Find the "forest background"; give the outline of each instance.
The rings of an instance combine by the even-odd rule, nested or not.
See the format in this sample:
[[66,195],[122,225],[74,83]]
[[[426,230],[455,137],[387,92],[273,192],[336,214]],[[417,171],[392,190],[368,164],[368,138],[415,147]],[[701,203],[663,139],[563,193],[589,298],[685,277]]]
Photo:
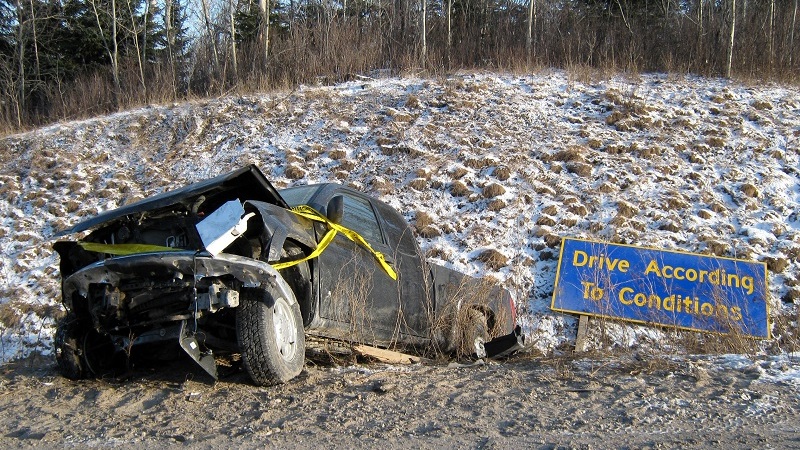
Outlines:
[[669,72],[796,83],[800,72],[800,35],[797,31],[798,0],[205,0],[0,0],[0,134],[7,134],[58,121],[90,117],[140,105],[296,86],[301,83],[334,82],[377,71],[437,75],[464,69],[530,72],[547,66],[581,71]]

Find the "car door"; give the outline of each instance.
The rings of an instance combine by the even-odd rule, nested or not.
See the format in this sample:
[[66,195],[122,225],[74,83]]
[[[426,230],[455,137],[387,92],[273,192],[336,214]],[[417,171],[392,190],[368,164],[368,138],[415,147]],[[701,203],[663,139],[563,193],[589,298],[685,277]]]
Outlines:
[[401,215],[387,204],[376,201],[374,203],[381,218],[381,223],[390,248],[394,249],[392,256],[395,262],[400,290],[399,314],[401,318],[401,332],[425,338],[429,336],[430,326],[434,316],[432,286],[430,270],[418,245],[412,229]]
[[[369,250],[338,233],[325,251],[319,256],[320,284],[320,314],[323,318],[336,324],[352,340],[366,343],[385,344],[397,341],[401,321],[399,303],[400,291],[399,284],[386,273]],[[343,195],[344,210],[341,225],[359,233],[375,250],[384,254],[391,265],[394,251],[388,246],[373,206],[369,198],[352,191],[342,189],[331,192],[319,201],[326,203],[335,195]]]

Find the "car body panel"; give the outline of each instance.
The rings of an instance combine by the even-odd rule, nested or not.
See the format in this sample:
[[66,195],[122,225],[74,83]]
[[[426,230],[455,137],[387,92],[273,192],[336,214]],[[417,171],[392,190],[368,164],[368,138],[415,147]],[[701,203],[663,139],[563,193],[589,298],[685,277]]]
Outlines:
[[[421,345],[453,333],[459,309],[474,308],[484,314],[494,328],[514,337],[514,304],[508,291],[497,286],[485,286],[471,277],[426,261],[409,226],[399,213],[384,202],[338,184],[321,184],[276,191],[255,166],[250,166],[104,213],[62,232],[58,236],[92,230],[83,241],[102,245],[102,252],[121,244],[160,246],[163,250],[124,255],[104,254],[79,241],[60,241],[53,244],[61,258],[63,301],[66,309],[113,342],[118,351],[139,343],[150,343],[179,338],[181,347],[213,376],[211,348],[236,351],[236,338],[231,331],[236,325],[230,312],[238,307],[241,292],[257,289],[297,300],[306,334],[378,346]],[[326,224],[296,215],[289,207],[304,203],[325,215],[333,198],[342,197],[344,208],[339,225],[357,232],[370,243],[371,251],[339,233],[317,258],[307,259],[328,231]],[[211,253],[205,249],[196,225],[225,211],[235,211],[235,215],[220,223],[234,224],[223,248]],[[376,261],[373,251],[379,251],[399,276],[394,280]],[[278,271],[272,265],[296,261]]]

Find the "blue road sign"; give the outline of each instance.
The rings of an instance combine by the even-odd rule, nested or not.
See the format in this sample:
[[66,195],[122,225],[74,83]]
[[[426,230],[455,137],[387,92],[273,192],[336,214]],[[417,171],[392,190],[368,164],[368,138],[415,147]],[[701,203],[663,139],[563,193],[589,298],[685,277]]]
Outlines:
[[571,313],[617,318],[634,322],[721,333],[738,333],[760,338],[770,338],[767,295],[766,264],[682,252],[668,251],[575,239],[563,238],[551,309]]

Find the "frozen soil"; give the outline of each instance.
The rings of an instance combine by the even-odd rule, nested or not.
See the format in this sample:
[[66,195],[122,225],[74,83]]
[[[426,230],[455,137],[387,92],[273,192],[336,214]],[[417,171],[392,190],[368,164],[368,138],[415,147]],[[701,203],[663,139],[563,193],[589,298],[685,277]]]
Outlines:
[[[51,349],[55,319],[61,314],[58,259],[51,246],[55,233],[95,214],[254,162],[277,187],[336,181],[379,197],[400,211],[418,231],[421,248],[432,261],[472,275],[494,278],[515,291],[524,332],[544,355],[575,340],[575,319],[549,310],[562,236],[759,261],[768,264],[769,307],[773,315],[772,346],[792,349],[798,339],[795,320],[800,289],[800,89],[772,84],[749,85],[727,80],[657,74],[580,79],[560,71],[531,74],[456,74],[443,78],[369,78],[331,86],[304,86],[294,90],[147,107],[83,121],[62,123],[0,140],[0,362]],[[649,327],[613,325],[587,337],[591,348],[662,345],[668,336]]]
[[[84,121],[64,123],[0,139],[0,417],[0,448],[172,447],[449,448],[800,448],[800,363],[797,359],[800,277],[800,91],[796,87],[655,74],[583,80],[558,71],[528,75],[462,74],[432,79],[407,78],[367,79],[331,86],[305,86],[295,90],[148,107]],[[97,213],[249,164],[257,164],[277,187],[337,180],[378,197],[400,210],[418,231],[420,246],[432,261],[472,275],[494,278],[514,290],[531,352],[510,362],[465,368],[308,363],[301,377],[279,387],[254,388],[240,370],[215,383],[185,360],[134,372],[120,380],[68,381],[57,374],[51,351],[54,324],[61,315],[58,260],[52,248],[55,233]],[[622,354],[598,359],[554,357],[575,344],[576,319],[549,310],[560,242],[566,236],[766,262],[773,340],[719,346],[722,352],[750,352],[758,357],[690,355],[718,351],[709,337],[667,332],[640,325],[607,324],[588,329],[588,349]]]
[[140,368],[124,379],[73,382],[59,376],[50,359],[27,359],[3,365],[0,377],[0,420],[5,426],[0,442],[2,448],[55,448],[117,447],[149,449],[161,447],[221,448],[256,447],[291,448],[583,448],[796,448],[800,443],[799,360],[785,357],[753,358],[732,356],[641,359],[635,355],[621,358],[559,358],[533,359],[525,355],[507,362],[459,367],[455,366],[309,363],[300,377],[282,386],[253,387],[243,372],[234,370],[214,384],[188,361],[177,361],[157,369]]

